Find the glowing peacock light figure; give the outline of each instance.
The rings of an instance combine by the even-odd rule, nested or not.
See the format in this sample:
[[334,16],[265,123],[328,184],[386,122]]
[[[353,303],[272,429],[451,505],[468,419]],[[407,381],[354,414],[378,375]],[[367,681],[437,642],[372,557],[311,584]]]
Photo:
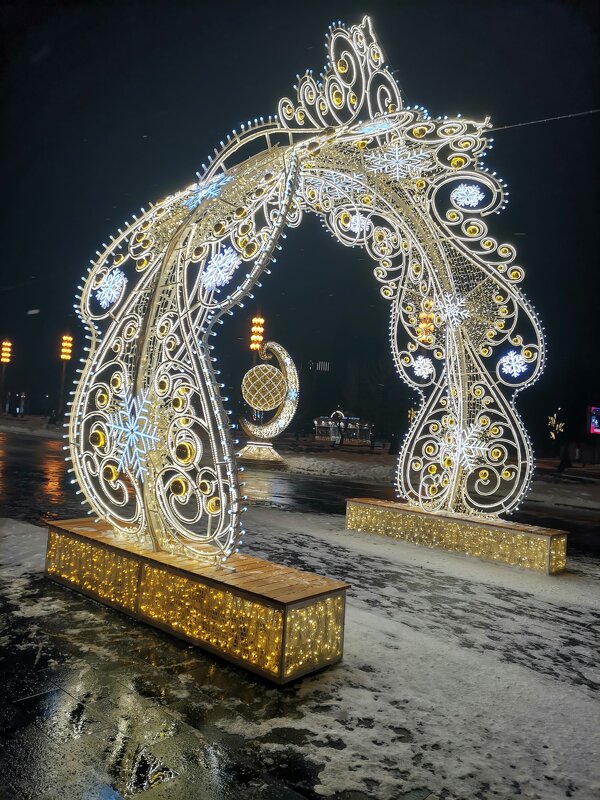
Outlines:
[[423,108],[403,109],[399,90],[387,67],[368,18],[358,27],[332,26],[327,40],[328,63],[319,81],[308,71],[298,82],[294,99],[281,99],[277,117],[253,121],[228,137],[197,183],[157,203],[118,232],[93,263],[82,289],[79,311],[89,331],[89,353],[76,390],[68,427],[74,472],[92,511],[122,533],[157,549],[182,550],[205,560],[224,560],[241,541],[240,498],[228,416],[223,407],[213,349],[217,324],[253,290],[285,236],[285,228],[299,225],[304,213],[314,213],[343,245],[363,247],[374,262],[374,275],[389,306],[392,355],[401,378],[421,393],[422,402],[400,453],[397,481],[400,494],[429,511],[446,510],[478,515],[496,515],[514,507],[527,489],[532,469],[531,447],[512,400],[537,377],[543,365],[544,351],[540,323],[518,287],[524,276],[513,247],[495,240],[486,221],[504,206],[505,186],[480,165],[488,144],[489,120],[431,119]]

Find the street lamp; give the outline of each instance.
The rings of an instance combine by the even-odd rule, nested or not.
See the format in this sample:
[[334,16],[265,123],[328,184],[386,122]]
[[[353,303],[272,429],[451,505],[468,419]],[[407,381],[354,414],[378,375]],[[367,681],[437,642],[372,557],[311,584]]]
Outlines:
[[2,409],[2,403],[4,395],[5,375],[7,365],[10,364],[12,355],[12,343],[8,340],[3,340],[1,344],[0,355],[1,372],[0,375],[0,412]]
[[260,316],[256,316],[252,318],[252,323],[250,341],[250,349],[253,351],[258,351],[262,344],[264,337],[264,324],[265,320]]
[[60,357],[62,364],[60,391],[58,409],[58,416],[60,417],[63,412],[66,371],[67,362],[71,360],[72,354],[73,337],[67,334],[62,336],[61,342]]

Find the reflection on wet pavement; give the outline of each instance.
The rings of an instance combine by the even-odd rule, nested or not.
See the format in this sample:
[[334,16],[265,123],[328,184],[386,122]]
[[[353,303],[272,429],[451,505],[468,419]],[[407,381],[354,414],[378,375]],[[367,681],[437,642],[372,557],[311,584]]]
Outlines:
[[0,495],[1,501],[0,516],[37,522],[46,514],[56,517],[81,516],[81,504],[70,482],[65,456],[63,440],[59,440],[22,436],[0,432]]
[[[516,579],[513,572],[494,565],[473,566],[475,578],[441,569],[417,548],[395,548],[391,542],[343,532],[340,517],[306,515],[263,509],[249,512],[253,552],[292,565],[351,578],[346,649],[343,663],[281,689],[47,580],[42,576],[44,531],[30,527],[0,529],[0,635],[3,703],[0,708],[0,783],[10,798],[156,798],[218,800],[294,800],[323,797],[342,800],[443,798],[447,800],[579,797],[586,800],[592,759],[585,748],[593,746],[590,703],[597,694],[598,612],[581,604],[574,608],[567,602],[571,576],[557,584],[556,600],[550,600],[529,575]],[[581,733],[570,732],[563,716],[567,707]],[[575,561],[583,580],[589,580],[589,565]],[[410,561],[399,556],[417,552]]]
[[[82,515],[82,503],[75,493],[76,488],[71,482],[64,456],[64,442],[0,432],[0,516],[38,523],[42,519],[72,518]],[[243,476],[246,494],[253,505],[330,514],[345,514],[346,498],[365,496],[382,499],[395,499],[394,489],[390,485],[370,483],[341,477],[303,475],[268,469],[246,467]],[[600,522],[598,513],[581,510],[573,507],[545,506],[534,500],[526,500],[520,511],[513,517],[515,521],[569,530],[569,550],[600,554]]]
[[[41,518],[65,518],[82,516],[82,505],[71,482],[64,456],[63,441],[21,436],[0,432],[0,478],[1,516],[38,523]],[[339,478],[307,477],[275,471],[247,467],[244,472],[245,492],[254,503],[297,510],[310,510],[326,513],[345,514],[345,499],[351,496],[366,495],[393,500],[394,494],[393,488]]]
[[[151,791],[151,798],[163,796],[159,790],[184,772],[187,780],[168,792],[169,797],[279,797],[277,782],[259,772],[244,751],[246,744],[240,737],[222,737],[214,724],[227,715],[215,703],[230,687],[239,683],[238,697],[255,695],[255,683],[211,658],[178,641],[171,640],[40,578],[31,582],[26,589],[27,602],[42,601],[53,610],[29,625],[11,623],[3,629],[3,644],[9,643],[2,662],[4,681],[2,689],[7,701],[0,712],[2,732],[1,776],[17,797],[126,797]],[[207,697],[206,714],[199,717],[195,703],[186,711],[196,678],[201,698]],[[2,618],[8,620],[12,603],[3,603]],[[195,725],[188,724],[183,718],[195,718]],[[14,601],[18,594],[9,591]]]
[[[0,527],[0,798],[115,800],[134,798],[190,800],[368,800],[550,800],[592,797],[599,732],[592,722],[600,680],[597,663],[600,616],[592,601],[598,590],[597,562],[579,553],[569,560],[569,574],[556,579],[526,575],[493,565],[478,565],[361,534],[346,534],[340,516],[345,495],[389,496],[389,490],[365,484],[248,470],[247,491],[259,506],[248,513],[248,553],[350,582],[345,657],[340,665],[279,689],[205,653],[50,582],[43,577],[44,531],[17,523]],[[81,507],[68,480],[60,441],[16,439],[0,433],[0,485],[5,503],[1,516],[37,521],[43,512],[58,517],[80,516]]]

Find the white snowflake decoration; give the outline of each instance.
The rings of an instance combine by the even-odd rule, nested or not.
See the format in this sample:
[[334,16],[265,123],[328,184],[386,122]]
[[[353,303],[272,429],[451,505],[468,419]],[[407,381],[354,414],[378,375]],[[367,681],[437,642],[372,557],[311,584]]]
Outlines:
[[201,281],[205,289],[210,292],[228,283],[231,279],[235,271],[241,264],[242,260],[238,253],[230,246],[226,246],[212,257],[206,265]]
[[119,410],[109,416],[107,427],[111,435],[115,437],[115,450],[119,455],[118,470],[123,471],[128,470],[139,479],[147,473],[146,458],[148,453],[155,447],[159,440],[157,434],[156,424],[151,423],[149,419],[148,398],[148,389],[138,398],[129,395],[123,402]]
[[117,269],[113,269],[105,275],[95,294],[96,298],[103,309],[106,309],[118,300],[125,284],[127,280],[123,272]]
[[453,297],[450,293],[444,293],[441,305],[441,312],[447,323],[450,327],[455,328],[459,326],[462,322],[470,316],[468,311],[465,307],[465,302],[464,298]]
[[363,134],[367,135],[384,133],[389,130],[394,126],[395,122],[391,120],[381,119],[368,121],[357,126],[354,131],[359,134]]
[[[473,471],[476,467],[481,466],[487,463],[487,454],[489,442],[485,437],[480,425],[474,424],[467,428],[461,441],[457,442],[458,446],[457,451],[460,464],[469,471]],[[451,455],[450,450],[447,455]]]
[[227,176],[223,174],[211,178],[208,182],[203,183],[199,183],[195,189],[194,194],[183,203],[187,208],[192,209],[197,208],[205,199],[213,199],[219,196],[224,186],[232,180],[232,176]]
[[423,379],[426,379],[434,373],[434,367],[431,359],[420,355],[414,360],[413,368],[416,376]]
[[516,378],[527,371],[528,365],[523,355],[513,350],[511,350],[499,360],[502,372],[514,378]]
[[405,178],[418,176],[432,165],[432,158],[430,153],[411,149],[402,144],[396,142],[379,151],[367,154],[365,158],[371,168],[376,172],[382,172],[392,175],[397,182]]
[[460,207],[469,207],[473,208],[477,207],[480,203],[485,198],[485,194],[480,190],[478,186],[465,184],[461,184],[452,191],[450,196],[453,203]]
[[369,227],[370,223],[367,217],[359,213],[355,213],[357,214],[352,215],[348,226],[351,231],[357,233],[362,233],[366,232]]
[[304,190],[313,189],[318,193],[325,191],[327,195],[335,199],[352,197],[353,193],[361,190],[363,185],[360,180],[360,176],[355,173],[351,175],[345,175],[331,171],[323,171],[318,179],[313,175],[307,175],[304,179]]

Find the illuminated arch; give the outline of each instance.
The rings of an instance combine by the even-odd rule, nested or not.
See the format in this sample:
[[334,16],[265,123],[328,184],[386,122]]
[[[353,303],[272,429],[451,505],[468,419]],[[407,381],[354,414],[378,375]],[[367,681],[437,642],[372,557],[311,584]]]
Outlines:
[[512,509],[527,491],[532,469],[531,446],[513,403],[515,395],[538,376],[545,356],[540,322],[518,287],[524,275],[512,246],[495,241],[486,221],[505,204],[504,185],[481,166],[489,120],[431,119],[423,108],[405,109],[367,17],[359,27],[332,26],[328,38],[328,64],[319,82],[308,71],[298,82],[295,99],[280,100],[278,117],[256,120],[228,137],[197,183],[161,201],[127,225],[93,263],[81,292],[80,313],[90,332],[89,354],[76,390],[68,429],[74,473],[92,510],[121,532],[156,548],[185,551],[207,560],[224,559],[239,545],[241,501],[227,414],[223,407],[211,344],[219,322],[248,296],[285,238],[285,228],[299,225],[304,213],[314,213],[343,245],[364,247],[374,262],[374,275],[390,308],[391,351],[400,377],[421,394],[422,403],[400,453],[397,480],[399,494],[425,509],[491,516]]

